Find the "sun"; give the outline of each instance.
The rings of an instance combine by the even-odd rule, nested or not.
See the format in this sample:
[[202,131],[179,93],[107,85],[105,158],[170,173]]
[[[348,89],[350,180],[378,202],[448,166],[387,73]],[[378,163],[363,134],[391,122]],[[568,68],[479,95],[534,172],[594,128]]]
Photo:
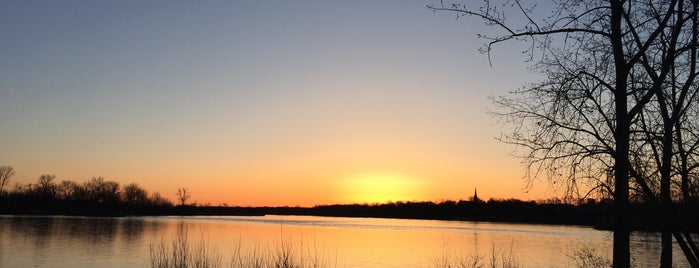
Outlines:
[[340,185],[340,198],[342,202],[355,203],[383,203],[391,201],[407,201],[418,200],[424,197],[423,187],[423,182],[419,178],[405,174],[386,172],[369,172],[365,173],[359,173],[350,175],[342,179]]

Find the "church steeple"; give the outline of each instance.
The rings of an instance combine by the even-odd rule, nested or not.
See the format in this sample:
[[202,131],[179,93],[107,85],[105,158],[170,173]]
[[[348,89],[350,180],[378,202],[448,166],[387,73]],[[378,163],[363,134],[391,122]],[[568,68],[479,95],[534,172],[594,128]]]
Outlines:
[[476,203],[480,202],[480,200],[477,195],[477,188],[474,188],[474,193],[472,202],[473,201],[475,203]]

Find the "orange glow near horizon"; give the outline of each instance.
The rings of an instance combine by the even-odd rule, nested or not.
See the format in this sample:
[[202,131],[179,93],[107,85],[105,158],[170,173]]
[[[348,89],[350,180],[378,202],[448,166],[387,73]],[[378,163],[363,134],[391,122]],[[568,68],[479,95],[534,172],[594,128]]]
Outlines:
[[397,201],[416,200],[423,199],[425,195],[422,191],[424,184],[420,179],[406,174],[386,172],[369,172],[353,174],[344,178],[340,182],[340,187],[338,197],[343,203],[384,203],[390,201]]

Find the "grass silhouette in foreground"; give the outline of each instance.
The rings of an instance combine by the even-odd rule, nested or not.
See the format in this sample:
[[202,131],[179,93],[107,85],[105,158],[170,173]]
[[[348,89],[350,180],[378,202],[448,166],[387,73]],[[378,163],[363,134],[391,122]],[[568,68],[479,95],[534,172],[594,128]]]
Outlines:
[[209,244],[203,232],[197,241],[190,240],[187,230],[178,230],[175,238],[169,241],[163,238],[159,243],[150,245],[150,252],[148,262],[149,266],[155,268],[183,268],[187,267],[208,268],[224,267],[259,268],[308,268],[336,267],[336,264],[330,266],[330,261],[317,248],[311,249],[303,248],[303,244],[298,246],[290,241],[281,238],[273,249],[261,249],[257,244],[251,249],[244,248],[239,241],[235,246],[229,262],[225,265],[221,254]]
[[[155,244],[151,244],[148,265],[153,268],[184,268],[188,267],[207,268],[229,267],[236,268],[316,268],[337,267],[337,259],[332,260],[318,248],[304,248],[302,243],[292,243],[292,241],[281,238],[273,248],[261,249],[257,243],[251,248],[244,248],[239,241],[231,253],[230,261],[226,261],[216,248],[211,247],[203,232],[198,240],[191,240],[186,230],[178,230],[176,236],[170,241],[163,239]],[[523,267],[520,258],[514,250],[512,244],[505,248],[493,244],[488,253],[481,254],[477,253],[461,253],[449,254],[446,249],[443,255],[433,259],[428,267],[437,268],[516,268]],[[582,268],[591,268],[608,267],[612,264],[609,259],[602,256],[593,248],[583,246],[576,249],[569,257],[572,266]]]

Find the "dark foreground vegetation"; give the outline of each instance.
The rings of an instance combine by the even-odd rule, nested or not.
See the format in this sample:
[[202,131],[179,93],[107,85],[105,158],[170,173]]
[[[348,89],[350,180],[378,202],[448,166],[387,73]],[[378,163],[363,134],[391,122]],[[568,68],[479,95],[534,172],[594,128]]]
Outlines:
[[[17,185],[11,190],[0,192],[0,214],[33,215],[135,216],[160,215],[233,215],[260,216],[269,214],[280,215],[293,215],[419,219],[457,220],[549,224],[584,225],[608,230],[613,224],[613,203],[607,200],[599,201],[591,199],[577,204],[564,203],[560,200],[532,201],[524,201],[513,199],[483,201],[473,197],[470,201],[414,202],[395,202],[380,204],[363,204],[321,205],[313,207],[239,207],[200,205],[186,204],[187,199],[192,195],[184,188],[178,189],[177,195],[180,202],[176,205],[156,192],[151,194],[137,184],[133,183],[122,186],[118,183],[99,177],[93,178],[81,184],[71,181],[56,183],[54,175],[42,175],[35,184]],[[663,212],[660,206],[640,202],[633,205],[631,221],[635,230],[660,230]],[[699,221],[699,203],[685,204],[675,207],[683,217],[676,222],[681,229],[698,233],[699,227],[690,223]]]

